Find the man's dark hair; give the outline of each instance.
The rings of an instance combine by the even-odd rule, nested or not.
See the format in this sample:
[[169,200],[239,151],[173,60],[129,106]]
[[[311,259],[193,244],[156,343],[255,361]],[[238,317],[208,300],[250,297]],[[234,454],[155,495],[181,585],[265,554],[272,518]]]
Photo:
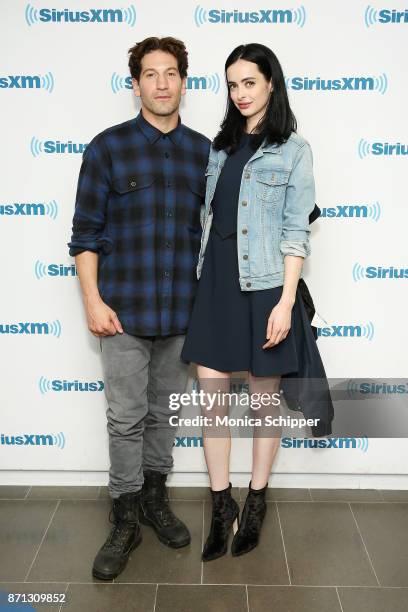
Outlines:
[[181,40],[171,37],[165,37],[161,38],[155,37],[149,37],[131,47],[128,53],[130,54],[128,63],[131,75],[134,79],[139,80],[141,71],[141,62],[143,57],[147,54],[153,51],[158,50],[169,53],[175,57],[177,61],[179,73],[182,79],[187,76],[188,60],[188,54],[185,45]]
[[[283,144],[297,128],[296,119],[290,107],[285,81],[282,69],[278,59],[271,49],[259,43],[252,43],[236,47],[227,58],[225,65],[225,76],[228,89],[227,68],[240,59],[255,63],[260,71],[268,81],[272,81],[273,91],[268,103],[265,114],[258,126],[258,134],[253,138],[252,147],[256,150],[265,140],[267,144]],[[226,112],[219,131],[214,140],[213,145],[216,150],[224,149],[231,153],[237,148],[241,136],[245,129],[246,119],[236,107],[228,93]]]

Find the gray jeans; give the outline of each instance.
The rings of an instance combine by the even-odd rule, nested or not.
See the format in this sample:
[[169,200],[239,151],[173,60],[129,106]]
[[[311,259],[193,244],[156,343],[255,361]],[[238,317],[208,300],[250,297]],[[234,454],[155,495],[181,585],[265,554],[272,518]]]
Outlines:
[[124,493],[139,491],[144,481],[143,470],[150,469],[166,473],[171,471],[174,462],[172,454],[177,427],[169,425],[169,416],[178,414],[169,409],[169,394],[174,392],[183,393],[186,388],[188,376],[188,366],[179,359],[185,336],[181,335],[162,337],[146,338],[117,333],[116,335],[102,337],[100,342],[105,385],[105,394],[108,402],[107,415],[107,427],[109,435],[110,470],[109,475],[109,492],[112,499]]

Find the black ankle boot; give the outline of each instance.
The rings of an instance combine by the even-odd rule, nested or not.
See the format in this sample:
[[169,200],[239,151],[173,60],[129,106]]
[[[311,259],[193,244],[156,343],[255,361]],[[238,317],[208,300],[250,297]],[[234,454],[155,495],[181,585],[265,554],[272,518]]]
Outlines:
[[94,577],[104,580],[111,580],[120,574],[126,566],[130,552],[138,546],[141,542],[142,538],[139,521],[139,512],[140,490],[139,492],[123,494],[113,500],[113,504],[112,509],[109,515],[109,521],[114,525],[106,541],[97,554],[94,561],[92,573]]
[[259,490],[255,490],[251,488],[251,481],[249,484],[249,490],[241,517],[241,521],[240,526],[233,539],[231,547],[231,552],[233,556],[238,556],[247,553],[258,545],[262,524],[266,513],[267,507],[265,500],[265,496],[268,484],[263,488]]
[[209,561],[222,556],[227,552],[227,545],[229,532],[235,521],[239,522],[239,507],[237,503],[231,496],[231,482],[226,489],[219,491],[214,491],[210,489],[212,498],[212,518],[210,531],[203,549],[202,556],[202,561]]
[[144,524],[151,526],[155,531],[159,540],[164,544],[172,548],[178,548],[183,547],[189,544],[191,540],[191,536],[187,527],[181,520],[177,518],[170,508],[167,490],[165,483],[167,478],[167,474],[149,470],[144,473],[144,482],[141,494],[141,508],[140,521]]

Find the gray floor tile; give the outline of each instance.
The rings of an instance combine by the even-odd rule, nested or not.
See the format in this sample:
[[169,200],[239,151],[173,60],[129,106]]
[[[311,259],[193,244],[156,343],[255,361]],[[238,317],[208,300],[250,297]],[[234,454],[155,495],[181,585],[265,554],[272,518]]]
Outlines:
[[[296,502],[277,502],[279,510],[292,584],[322,586],[343,585],[376,586],[377,582],[348,504],[337,502],[316,502],[312,503]],[[365,505],[371,508],[371,503]]]
[[225,612],[247,612],[247,603],[245,586],[239,586],[201,585],[191,586],[159,585],[155,612]]
[[[231,529],[228,551],[226,555],[220,558],[203,564],[203,583],[232,584],[285,584],[289,582],[286,567],[280,529],[277,516],[275,504],[268,502],[268,507],[263,526],[259,546],[250,552],[239,557],[233,557],[230,552],[230,547],[233,534]],[[211,521],[211,503],[205,503],[205,529],[204,533],[206,538],[209,532]],[[242,511],[243,504],[241,501],[240,506]]]
[[[64,595],[68,584],[60,583],[47,584],[41,583],[11,583],[0,583],[0,610],[2,609],[1,604],[4,604],[7,600],[7,594],[13,593],[14,594],[36,595],[40,597],[46,594],[60,594]],[[37,611],[52,612],[58,612],[60,607],[60,603],[45,602],[43,603],[31,603],[31,607]],[[27,612],[29,612],[29,601],[26,602]],[[22,606],[25,602],[20,599],[19,602]],[[58,602],[65,601],[62,599],[58,598]],[[10,612],[14,609],[10,606]],[[6,609],[9,610],[8,606]]]
[[156,585],[144,585],[112,584],[95,583],[83,585],[75,584],[70,584],[67,594],[67,603],[63,608],[63,612],[110,612],[113,610],[120,612],[153,612],[156,590]]
[[199,583],[201,575],[201,558],[202,522],[203,502],[197,501],[172,501],[171,506],[176,515],[185,522],[191,533],[191,542],[188,546],[177,549],[170,548],[161,543],[151,527],[142,524],[143,540],[139,547],[134,550],[127,566],[121,575],[114,582],[183,583]]
[[[175,487],[169,486],[168,488],[169,498],[174,500],[199,501],[211,500],[210,487]],[[109,495],[108,487],[100,487],[99,497],[107,498]],[[239,501],[239,487],[232,487],[232,495]]]
[[352,503],[351,507],[354,513],[381,586],[403,586],[408,587],[408,507],[408,503],[374,504]]
[[311,587],[289,586],[248,586],[248,590],[249,612],[264,612],[268,610],[275,612],[341,612],[341,609],[335,587]]
[[[198,500],[207,501],[211,501],[211,496],[210,487],[169,487],[169,495],[171,499]],[[232,487],[231,491],[234,498],[239,500],[239,487]]]
[[110,498],[110,496],[109,491],[107,486],[101,486],[100,489],[99,494],[99,498]]
[[47,499],[97,499],[99,495],[99,491],[100,487],[82,486],[36,486],[31,488],[27,499],[36,499],[40,498]]
[[20,500],[0,500],[0,540],[1,544],[0,567],[0,581],[24,581],[27,572],[40,544],[49,522],[58,502],[43,500],[24,501]]
[[384,500],[390,502],[408,502],[408,490],[381,490],[382,495]]
[[[60,504],[28,578],[31,581],[93,582],[91,571],[94,557],[106,538],[112,525],[108,521],[109,510],[111,506],[109,500],[62,500]],[[40,503],[33,500],[29,504]]]
[[311,496],[314,501],[339,501],[350,502],[355,501],[378,502],[384,501],[383,500],[380,490],[370,489],[310,489]]
[[[266,494],[266,499],[269,501],[311,501],[311,497],[308,489],[296,488],[274,488],[268,487]],[[244,500],[247,494],[248,489],[241,489],[241,499]]]
[[210,491],[209,487],[169,487],[168,490],[170,499],[192,500],[196,500],[203,501],[210,498]]
[[16,486],[2,485],[0,488],[0,499],[24,499],[30,487],[28,486]]
[[344,612],[406,612],[408,609],[408,589],[404,588],[345,588],[341,587],[338,589],[343,611]]

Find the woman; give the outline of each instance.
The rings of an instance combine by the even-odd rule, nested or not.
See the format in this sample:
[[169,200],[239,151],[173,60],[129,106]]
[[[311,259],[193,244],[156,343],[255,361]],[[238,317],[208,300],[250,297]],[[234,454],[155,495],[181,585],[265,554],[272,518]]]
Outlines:
[[[201,388],[208,392],[229,392],[231,372],[248,371],[250,395],[261,393],[274,394],[282,387],[281,377],[298,382],[305,373],[326,377],[299,287],[303,259],[310,254],[309,235],[309,218],[315,206],[315,199],[311,149],[308,143],[296,133],[296,121],[290,107],[281,66],[274,53],[264,45],[254,43],[237,47],[226,60],[225,71],[229,94],[226,115],[211,148],[207,171],[206,202],[202,217],[203,233],[197,271],[200,281],[181,357],[184,361],[195,363]],[[206,426],[203,430],[204,452],[211,482],[212,508],[211,528],[201,557],[206,562],[226,553],[229,530],[239,516],[239,506],[232,497],[229,479],[229,463],[231,440],[228,429],[218,427],[214,436]],[[266,511],[265,495],[273,461],[280,443],[281,428],[254,429],[252,476],[240,523],[232,542],[231,553],[236,556],[250,551],[257,545]],[[295,409],[300,407],[307,416],[323,416],[321,427],[314,430],[321,435],[331,432],[332,405],[326,393],[307,396],[304,385],[300,384],[289,392]],[[279,416],[279,408],[271,403],[254,416]],[[212,411],[223,416],[227,410],[221,401]]]

